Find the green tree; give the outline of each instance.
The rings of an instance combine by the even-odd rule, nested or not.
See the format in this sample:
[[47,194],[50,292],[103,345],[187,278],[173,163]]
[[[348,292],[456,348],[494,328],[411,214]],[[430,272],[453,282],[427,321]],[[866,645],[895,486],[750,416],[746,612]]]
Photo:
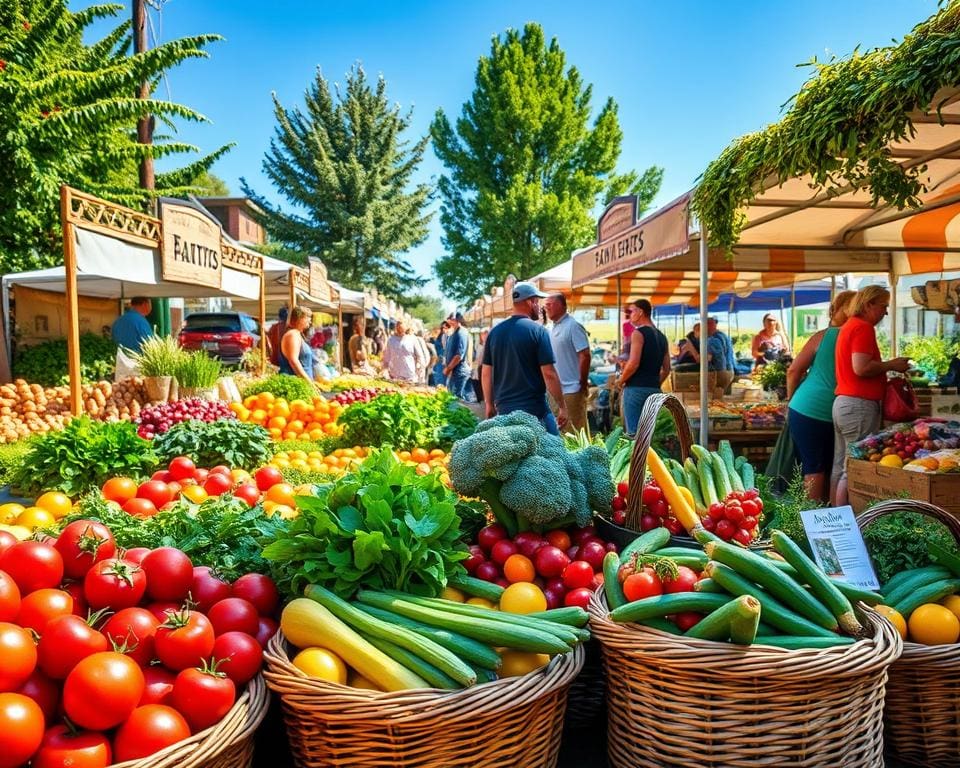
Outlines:
[[151,113],[172,129],[177,118],[200,122],[206,118],[189,108],[168,101],[136,99],[137,85],[143,81],[155,82],[168,69],[190,58],[206,57],[204,48],[220,36],[202,35],[171,41],[141,54],[130,55],[130,22],[123,22],[98,41],[88,45],[83,42],[84,32],[96,21],[109,18],[125,10],[121,5],[99,5],[72,13],[64,0],[1,0],[0,5],[0,271],[7,272],[46,267],[62,262],[59,214],[59,188],[64,183],[128,206],[144,208],[153,195],[182,195],[194,189],[190,183],[230,147],[225,147],[180,169],[156,175],[156,190],[148,194],[138,188],[137,166],[146,153],[156,158],[198,151],[191,145],[161,138],[152,147],[136,144],[136,121],[143,113]]
[[230,192],[229,187],[225,181],[217,175],[205,170],[192,180],[192,186],[197,187],[196,195],[207,197],[230,197]]
[[593,240],[595,207],[622,193],[638,194],[641,207],[646,208],[659,189],[663,169],[652,167],[642,173],[615,173],[622,137],[614,101],[608,99],[590,126],[592,86],[585,85],[575,67],[567,68],[565,55],[555,38],[547,44],[541,26],[530,22],[521,33],[512,29],[493,39],[490,55],[479,58],[474,89],[454,128],[444,113],[438,110],[431,128],[435,152],[449,172],[439,180],[444,245],[448,252],[433,267],[446,294],[466,303],[512,274],[525,279],[568,259],[572,250]]
[[264,172],[293,209],[287,213],[254,191],[241,179],[244,191],[264,212],[262,220],[272,240],[289,249],[322,257],[333,278],[352,290],[375,284],[382,294],[402,298],[425,283],[400,255],[426,239],[429,215],[424,212],[431,193],[426,183],[411,188],[411,177],[421,162],[428,139],[424,137],[411,144],[403,135],[410,125],[411,114],[388,102],[384,77],[372,85],[359,65],[346,74],[345,88],[331,87],[319,70],[305,97],[305,108],[286,109],[274,95],[277,126],[263,165]]
[[413,296],[404,303],[405,310],[415,317],[419,318],[428,327],[434,327],[439,325],[447,315],[443,307],[442,300],[438,297],[430,295],[419,294]]

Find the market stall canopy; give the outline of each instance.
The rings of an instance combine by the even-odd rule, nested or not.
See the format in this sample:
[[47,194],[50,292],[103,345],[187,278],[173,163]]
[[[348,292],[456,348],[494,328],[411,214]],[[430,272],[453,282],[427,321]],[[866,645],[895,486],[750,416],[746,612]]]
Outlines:
[[331,281],[331,286],[338,292],[340,303],[344,311],[349,313],[364,314],[370,309],[371,305],[368,295],[364,292],[352,290],[344,287],[335,281]]
[[[745,311],[763,311],[828,303],[831,299],[831,289],[829,285],[814,287],[798,285],[795,289],[781,288],[759,290],[743,296],[732,293],[722,294],[708,305],[708,312],[713,313],[733,313]],[[655,317],[671,317],[683,314],[684,303],[656,306],[654,311]]]

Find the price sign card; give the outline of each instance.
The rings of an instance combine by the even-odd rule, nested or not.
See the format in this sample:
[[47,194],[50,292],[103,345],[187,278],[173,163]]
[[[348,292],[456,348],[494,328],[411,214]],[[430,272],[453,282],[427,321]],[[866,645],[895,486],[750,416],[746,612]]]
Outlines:
[[850,505],[836,508],[805,510],[800,512],[801,518],[809,544],[818,565],[829,576],[842,579],[858,587],[875,590],[880,587],[853,511]]

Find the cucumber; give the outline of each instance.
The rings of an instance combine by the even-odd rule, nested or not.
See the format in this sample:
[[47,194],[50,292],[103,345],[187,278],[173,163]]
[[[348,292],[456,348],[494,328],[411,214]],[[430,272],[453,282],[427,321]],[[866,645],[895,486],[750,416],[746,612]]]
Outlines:
[[669,556],[669,558],[675,565],[688,567],[696,571],[701,571],[708,561],[705,557],[695,552],[691,555],[685,555]]
[[775,629],[768,625],[762,622],[759,622],[757,628],[756,634],[765,636],[776,635],[777,633]]
[[499,679],[497,674],[495,671],[471,665],[477,676],[477,684],[492,682]]
[[675,482],[677,483],[678,487],[685,487],[686,483],[686,477],[682,466],[681,466],[674,460],[670,460],[669,471]]
[[857,636],[863,632],[863,627],[857,619],[850,601],[828,578],[824,572],[806,555],[794,541],[781,531],[776,530],[771,533],[771,540],[774,547],[798,573],[802,582],[808,584],[814,596],[831,611],[846,634]]
[[696,458],[696,466],[702,494],[707,509],[712,504],[720,501],[715,483],[713,478],[711,466],[711,460],[708,452],[700,446],[695,445],[690,448]]
[[[831,582],[851,601],[861,601],[871,606],[883,603],[884,598],[881,594],[855,585],[838,578],[828,577]],[[799,582],[801,578],[796,569],[780,557],[771,557],[770,555],[775,553],[763,552],[764,556],[768,558],[773,565]]]
[[721,501],[727,499],[734,490],[727,475],[726,468],[723,461],[717,454],[711,455],[711,466],[718,495]]
[[608,552],[603,559],[604,591],[610,611],[628,602],[623,592],[622,586],[619,581],[618,576],[620,564],[620,558],[618,554],[614,552]]
[[620,553],[620,559],[621,563],[627,563],[636,554],[646,554],[665,546],[669,540],[670,534],[666,528],[658,527],[644,533],[639,536],[623,548]]
[[[571,645],[556,635],[516,623],[489,620],[427,607],[380,592],[361,590],[357,596],[361,602],[388,610],[428,624],[450,630],[495,647],[503,646],[529,652],[554,654],[567,652]],[[541,625],[560,626],[541,621]]]
[[883,591],[885,605],[893,606],[907,598],[917,590],[923,587],[936,582],[951,578],[951,574],[949,570],[941,566],[933,566],[928,568],[916,569],[911,576],[902,580],[895,588]]
[[771,646],[789,650],[818,649],[823,649],[838,646],[850,645],[855,642],[855,638],[839,635],[829,637],[790,636],[786,635],[763,636],[759,635],[755,637],[754,644]]
[[381,620],[369,615],[321,586],[311,584],[304,589],[304,596],[322,605],[341,620],[366,637],[376,637],[398,646],[418,656],[467,688],[476,683],[476,674],[459,656],[433,641],[408,629]]
[[374,617],[392,624],[409,629],[432,640],[441,646],[454,653],[474,668],[478,666],[495,670],[499,669],[500,657],[491,647],[468,637],[420,622],[380,608],[357,603],[356,607]]
[[589,612],[578,606],[565,606],[538,612],[526,614],[526,616],[577,628],[581,628],[586,626],[589,620]]
[[[933,570],[940,574],[945,566],[939,565],[930,565],[925,567],[902,570],[893,575],[881,588],[881,593],[885,595],[891,591],[898,588],[905,580],[911,578],[919,572],[924,572]],[[940,576],[942,578],[949,578],[949,573]]]
[[717,582],[710,578],[706,578],[704,579],[700,579],[694,586],[694,591],[705,593],[725,593],[725,591]]
[[745,490],[741,478],[736,470],[734,454],[729,440],[720,440],[718,444],[718,453],[723,462],[727,477],[730,482],[733,491],[741,491]]
[[618,622],[630,622],[654,618],[662,618],[676,613],[689,611],[707,613],[717,609],[729,602],[729,596],[709,593],[683,592],[654,596],[631,602],[612,611],[610,615],[611,619]]
[[944,579],[921,587],[892,606],[907,620],[916,609],[925,603],[936,603],[948,596],[960,591],[960,579]]
[[756,488],[756,475],[753,466],[746,460],[740,469],[740,471],[742,482],[745,489],[752,489]]
[[[747,634],[754,635],[756,630],[756,625],[759,621],[761,607],[757,600],[749,596],[742,596],[730,599],[722,606],[705,617],[685,633],[686,637],[708,640],[725,641],[732,639],[734,621],[739,621],[741,628],[737,633],[741,638],[745,638]],[[752,632],[747,632],[745,626],[752,626]],[[750,644],[748,640],[737,644]]]
[[375,647],[408,669],[421,677],[436,689],[454,690],[464,687],[455,680],[434,666],[417,655],[384,639],[370,635],[365,635],[366,639]]
[[480,597],[494,603],[498,603],[503,592],[504,588],[496,584],[467,575],[451,577],[448,582],[449,586],[475,597]]
[[935,542],[927,542],[927,550],[936,563],[946,568],[951,572],[952,576],[960,578],[960,557]]
[[780,571],[767,559],[745,549],[723,542],[719,543],[711,542],[704,547],[711,559],[729,566],[741,575],[764,589],[784,603],[791,609],[830,631],[835,631],[840,627],[833,613],[793,579]]
[[729,567],[720,563],[714,562],[708,565],[705,571],[710,579],[716,582],[728,592],[734,595],[750,595],[759,601],[762,609],[761,616],[762,620],[779,631],[791,635],[832,637],[835,633],[823,628],[791,610],[775,599],[767,592]]
[[701,563],[701,567],[707,563],[709,559],[700,547],[694,548],[679,546],[668,546],[649,553],[656,556],[675,558],[673,557],[690,558],[694,558]]
[[742,596],[737,599],[746,602],[741,610],[736,613],[730,620],[730,641],[737,645],[749,645],[753,643],[758,631],[761,612],[761,605],[756,599],[749,596]]
[[655,618],[646,619],[636,622],[640,625],[677,635],[683,634],[674,622],[666,618],[654,617]]
[[707,506],[704,502],[695,463],[688,457],[685,461],[683,467],[686,487],[690,490],[694,500],[695,506],[699,509],[706,509]]

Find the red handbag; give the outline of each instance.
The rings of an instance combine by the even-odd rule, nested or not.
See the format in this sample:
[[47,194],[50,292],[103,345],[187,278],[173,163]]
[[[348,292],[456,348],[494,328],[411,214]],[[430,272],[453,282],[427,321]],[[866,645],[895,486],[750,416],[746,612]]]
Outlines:
[[887,380],[882,405],[883,418],[888,421],[899,422],[914,421],[919,415],[919,409],[917,399],[912,385],[908,379],[897,376]]

